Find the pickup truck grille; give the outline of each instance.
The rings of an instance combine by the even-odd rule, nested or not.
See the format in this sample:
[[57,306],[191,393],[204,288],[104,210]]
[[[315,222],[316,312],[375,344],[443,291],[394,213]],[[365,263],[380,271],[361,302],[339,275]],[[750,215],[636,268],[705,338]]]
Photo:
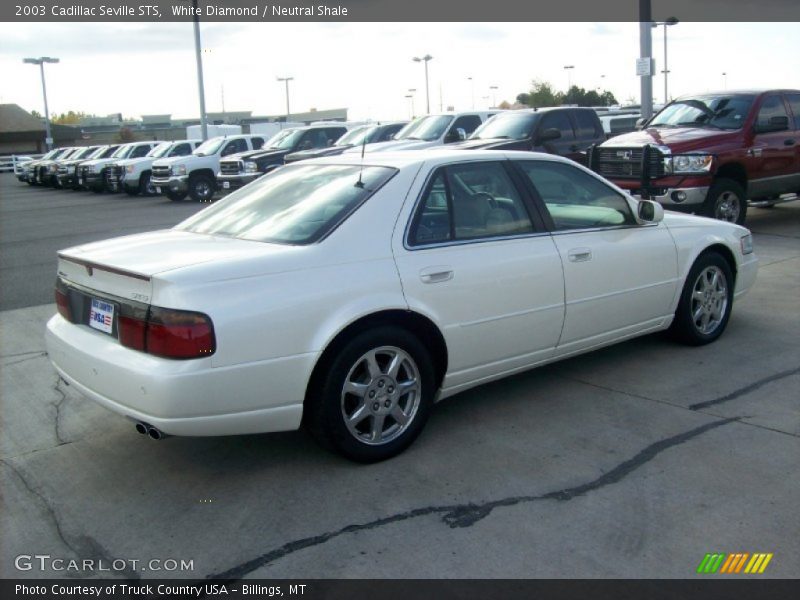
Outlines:
[[221,174],[226,175],[237,175],[243,171],[243,165],[242,161],[220,161],[220,170]]
[[645,164],[644,156],[645,152],[643,147],[633,148],[611,147],[598,147],[593,150],[596,154],[592,160],[594,170],[603,176],[612,179],[642,179],[644,175],[648,180],[664,176],[663,156],[660,151],[650,146],[648,150]]
[[170,166],[152,166],[152,177],[157,178],[169,178],[170,174]]

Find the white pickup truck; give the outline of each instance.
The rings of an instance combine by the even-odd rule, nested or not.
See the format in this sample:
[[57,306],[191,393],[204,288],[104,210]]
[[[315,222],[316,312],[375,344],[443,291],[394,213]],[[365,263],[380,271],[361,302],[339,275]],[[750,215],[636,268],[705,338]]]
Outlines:
[[220,168],[220,159],[229,155],[261,148],[264,142],[264,136],[247,134],[215,137],[208,140],[196,148],[193,153],[187,156],[157,159],[152,164],[151,182],[157,193],[162,193],[174,201],[183,200],[187,194],[195,201],[210,202],[216,190],[216,175]]
[[105,158],[97,158],[81,162],[79,170],[77,174],[80,188],[86,188],[96,193],[100,193],[108,190],[106,176],[109,165],[123,159],[139,157],[145,156],[150,150],[157,145],[157,142],[134,142],[120,145],[116,151],[109,157]]
[[[416,150],[458,142],[464,140],[484,122],[502,110],[497,109],[489,111],[471,111],[439,113],[419,117],[410,122],[389,141],[371,144],[364,149],[366,153],[407,150]],[[362,152],[361,146],[346,150],[345,154]]]
[[126,159],[115,162],[108,167],[106,177],[107,185],[111,191],[123,191],[131,196],[141,195],[150,196],[155,195],[155,187],[151,181],[151,171],[153,163],[158,159],[188,156],[201,144],[201,140],[163,141],[143,157]]

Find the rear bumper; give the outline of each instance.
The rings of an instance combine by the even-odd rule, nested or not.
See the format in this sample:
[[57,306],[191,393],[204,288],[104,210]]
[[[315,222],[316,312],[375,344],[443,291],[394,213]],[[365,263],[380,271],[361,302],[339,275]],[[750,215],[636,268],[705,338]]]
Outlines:
[[70,323],[56,314],[48,323],[45,336],[48,355],[59,375],[83,395],[110,410],[131,419],[148,423],[169,434],[191,436],[213,436],[283,431],[297,429],[301,422],[306,383],[316,358],[314,353],[224,367],[211,367],[211,358],[185,361],[164,359],[123,347],[113,338],[84,326]]

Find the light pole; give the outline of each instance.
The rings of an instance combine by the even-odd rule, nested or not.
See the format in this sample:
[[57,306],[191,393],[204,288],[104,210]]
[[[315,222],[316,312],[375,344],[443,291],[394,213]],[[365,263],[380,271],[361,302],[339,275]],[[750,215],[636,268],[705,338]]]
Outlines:
[[571,86],[572,88],[571,74],[572,70],[576,67],[573,65],[566,65],[562,68],[567,72],[568,80],[568,88],[566,98],[568,105],[571,97]]
[[408,94],[404,96],[404,97],[409,100],[409,105],[410,117],[412,121],[414,117],[413,97],[414,98],[413,94]]
[[426,114],[430,114],[430,105],[429,88],[428,67],[428,63],[433,57],[427,54],[422,57],[414,57],[411,59],[415,62],[424,62],[425,72],[426,99]]
[[411,106],[411,114],[413,120],[415,114],[414,101],[414,95],[417,91],[416,88],[410,88],[408,89],[409,95],[405,97],[411,98],[410,102]]
[[[598,94],[604,93],[605,92],[604,85],[604,80],[606,76],[605,74],[601,74],[600,77],[601,81],[601,85],[598,89]],[[607,106],[607,99],[605,96],[602,103]]]
[[471,87],[471,106],[472,110],[475,110],[475,95],[474,82],[473,77],[469,76],[467,78],[470,83]]
[[198,0],[192,0],[193,8],[193,21],[196,61],[198,88],[200,109],[201,129],[201,136],[204,142],[208,139],[208,130],[205,103],[203,69],[202,54],[199,21],[200,10],[198,6]]
[[652,73],[650,72],[653,63],[652,58],[652,15],[651,0],[639,0],[639,18],[640,48],[639,55],[640,59],[649,61],[651,66],[647,68],[647,75],[640,75],[640,94],[641,114],[646,123],[653,115],[653,102]]
[[726,90],[727,90],[727,72],[722,72],[723,80],[723,89]]
[[286,106],[286,122],[288,123],[290,120],[290,113],[289,92],[289,82],[293,80],[293,77],[286,77],[282,78],[277,76],[277,82],[285,82]]
[[497,107],[496,98],[496,91],[498,90],[498,86],[494,85],[493,86],[489,86],[490,91],[491,89],[492,101],[492,108],[496,108]]
[[41,79],[43,95],[45,116],[46,137],[45,144],[48,151],[52,149],[53,141],[51,131],[47,98],[44,70],[44,63],[59,63],[61,59],[50,57],[40,57],[38,58],[26,58],[22,61],[27,64],[34,64],[40,66]]
[[678,19],[674,17],[670,17],[666,21],[660,22],[654,22],[652,25],[653,29],[659,26],[664,26],[664,33],[663,37],[664,47],[664,67],[662,71],[664,75],[664,101],[665,105],[669,102],[668,89],[668,75],[670,71],[668,70],[667,49],[667,27],[678,24],[679,23]]

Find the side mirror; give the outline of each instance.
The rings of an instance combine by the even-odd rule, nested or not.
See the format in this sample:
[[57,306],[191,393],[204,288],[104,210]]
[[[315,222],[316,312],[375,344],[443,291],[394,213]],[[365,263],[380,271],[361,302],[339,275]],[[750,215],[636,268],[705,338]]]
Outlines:
[[640,224],[657,223],[663,220],[664,216],[664,210],[661,204],[657,202],[648,200],[638,200],[637,215],[637,220]]
[[555,140],[561,138],[561,133],[559,129],[555,128],[547,128],[542,131],[538,136],[536,141],[536,145],[540,145],[546,142]]
[[788,116],[775,116],[770,118],[767,124],[757,124],[755,127],[755,132],[760,133],[775,132],[787,130],[789,126]]
[[647,122],[647,119],[643,118],[642,118],[637,119],[635,123],[635,127],[638,131],[639,130],[643,129]]

